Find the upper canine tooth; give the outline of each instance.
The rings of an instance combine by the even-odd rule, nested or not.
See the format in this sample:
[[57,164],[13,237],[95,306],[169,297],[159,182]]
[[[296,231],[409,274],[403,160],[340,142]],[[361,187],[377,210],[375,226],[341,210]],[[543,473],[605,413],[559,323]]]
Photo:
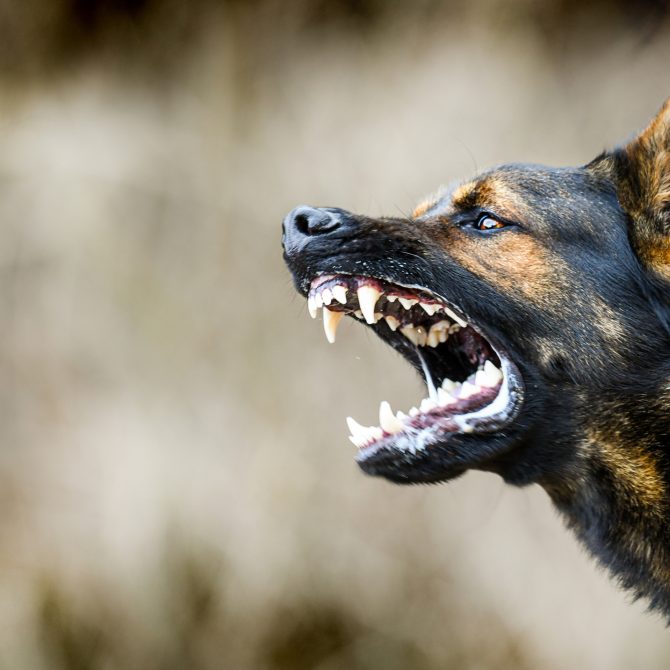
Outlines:
[[360,308],[367,323],[370,324],[375,324],[375,306],[381,294],[379,290],[372,286],[368,285],[364,285],[359,287],[357,291]]
[[323,319],[324,329],[327,339],[331,343],[335,343],[336,335],[337,328],[343,316],[343,312],[336,312],[332,311],[327,308],[323,308]]
[[457,323],[462,327],[466,327],[467,323],[453,312],[450,308],[446,306],[442,306],[442,309]]
[[321,293],[322,300],[324,305],[330,305],[332,301],[333,297],[332,291],[330,289],[326,288]]
[[308,311],[310,315],[313,319],[316,318],[317,314],[318,307],[317,307],[314,296],[309,296],[307,302]]
[[381,428],[386,432],[391,434],[399,432],[403,429],[402,423],[393,413],[389,403],[386,400],[380,403],[379,418]]
[[433,316],[440,308],[439,304],[432,303],[428,303],[420,302],[420,305],[427,314]]
[[407,310],[408,310],[414,305],[418,303],[418,301],[419,300],[400,297],[398,299],[402,306]]
[[346,296],[348,288],[343,285],[335,285],[332,289],[332,294],[335,299],[342,304],[346,304],[347,301]]
[[392,331],[396,331],[398,327],[400,322],[393,316],[389,315],[384,317],[387,324]]
[[405,326],[400,329],[401,333],[415,345],[419,345],[419,336],[416,330],[411,323],[410,325]]

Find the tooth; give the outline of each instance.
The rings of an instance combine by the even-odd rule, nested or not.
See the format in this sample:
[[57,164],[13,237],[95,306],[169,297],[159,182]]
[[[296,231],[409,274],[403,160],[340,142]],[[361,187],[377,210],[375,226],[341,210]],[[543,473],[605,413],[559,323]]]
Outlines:
[[435,401],[429,398],[422,399],[420,406],[421,413],[425,413],[437,407],[439,405]]
[[372,441],[380,439],[383,437],[383,430],[379,427],[370,427],[368,430],[368,441]]
[[379,322],[383,317],[383,314],[381,313],[375,313],[374,315],[375,323]]
[[369,285],[365,285],[359,287],[357,292],[360,308],[368,324],[375,324],[375,316],[374,309],[378,299],[381,295],[380,291],[374,287]]
[[444,390],[450,393],[453,393],[457,386],[457,383],[448,378],[445,378],[442,383],[441,386]]
[[405,326],[400,329],[401,333],[408,339],[416,346],[419,342],[419,337],[417,331],[413,326],[414,325],[408,324],[410,325]]
[[355,310],[354,313],[355,317],[359,319],[363,319],[363,315],[361,311],[359,310]]
[[408,310],[414,305],[418,303],[418,301],[419,300],[400,297],[398,299],[401,304],[404,308],[404,309]]
[[330,289],[326,288],[321,293],[322,300],[324,305],[330,305],[332,301],[333,297],[332,291]]
[[347,417],[346,421],[351,435],[350,440],[357,446],[363,446],[367,440],[367,434],[369,430],[367,427],[363,426],[357,422],[351,417]]
[[450,325],[449,330],[448,329],[449,334],[452,334],[459,331],[462,328],[456,323],[454,323]]
[[427,338],[427,345],[434,348],[438,346],[440,342],[439,337],[439,331],[435,330],[431,328]]
[[465,399],[477,394],[482,390],[479,387],[474,385],[467,381],[465,381],[462,385],[459,396],[461,399]]
[[487,386],[494,387],[503,379],[503,375],[501,370],[496,367],[492,362],[487,360],[485,363],[483,372],[485,376],[485,381],[484,379],[483,385]]
[[407,415],[402,412],[403,411],[399,411],[396,413],[396,417],[398,421],[402,423],[407,419]]
[[415,417],[420,413],[418,409],[416,407],[412,407],[409,411],[409,416],[411,417]]
[[440,308],[440,306],[436,304],[432,303],[432,304],[421,302],[420,305],[428,315],[434,315]]
[[399,432],[402,430],[402,424],[393,413],[389,403],[386,400],[380,403],[379,418],[381,428],[386,432],[391,434]]
[[449,334],[447,330],[440,330],[439,333],[439,339],[440,343],[442,343],[446,342],[448,338],[448,334]]
[[419,325],[415,330],[416,330],[418,342],[419,346],[425,346],[427,342],[427,334],[425,328]]
[[438,401],[440,405],[446,406],[453,403],[457,401],[452,395],[440,387],[438,390]]
[[391,303],[395,302],[398,298],[398,296],[394,295],[387,295],[387,301]]
[[389,315],[385,317],[385,320],[387,324],[392,331],[396,331],[398,327],[400,322],[393,316]]
[[332,295],[339,303],[344,304],[347,302],[346,295],[348,288],[342,285],[335,285],[332,289]]
[[307,302],[308,311],[311,317],[314,319],[316,318],[318,308],[314,296],[309,296]]
[[323,314],[323,319],[324,329],[327,339],[331,344],[335,342],[337,328],[343,316],[343,312],[334,312],[324,307]]
[[453,312],[451,309],[446,306],[442,306],[442,309],[457,323],[462,327],[466,327],[467,323]]
[[346,421],[351,435],[350,439],[357,447],[361,447],[374,440],[379,439],[383,436],[383,432],[381,428],[377,427],[366,427],[361,425],[351,417],[347,417]]

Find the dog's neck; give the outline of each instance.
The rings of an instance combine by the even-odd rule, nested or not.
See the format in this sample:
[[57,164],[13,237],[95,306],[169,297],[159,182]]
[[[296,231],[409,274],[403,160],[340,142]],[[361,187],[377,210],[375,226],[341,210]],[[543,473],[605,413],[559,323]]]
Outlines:
[[631,590],[635,596],[648,598],[651,606],[670,618],[670,452],[670,418],[661,408],[670,401],[670,391],[652,398],[648,397],[625,414],[621,408],[612,408],[578,442],[572,461],[561,476],[542,483],[571,528],[594,556],[614,574],[624,588]]

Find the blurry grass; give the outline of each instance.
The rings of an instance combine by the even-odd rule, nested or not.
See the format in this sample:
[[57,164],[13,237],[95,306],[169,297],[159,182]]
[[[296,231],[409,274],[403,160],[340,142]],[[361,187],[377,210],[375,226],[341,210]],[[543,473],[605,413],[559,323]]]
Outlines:
[[595,3],[596,26],[583,41],[588,19],[573,13],[574,3],[405,3],[155,2],[97,3],[29,1],[2,5],[0,39],[3,103],[0,131],[0,324],[0,515],[0,666],[14,668],[229,668],[233,670],[375,668],[622,669],[664,667],[670,653],[663,624],[641,615],[580,553],[538,491],[511,492],[492,476],[471,476],[449,486],[403,489],[363,477],[352,462],[342,417],[373,417],[382,398],[407,408],[419,397],[419,382],[401,361],[361,330],[344,323],[335,349],[324,344],[321,324],[310,321],[281,262],[279,223],[297,202],[337,205],[374,214],[405,212],[424,193],[487,164],[512,159],[561,163],[585,161],[644,122],[669,92],[667,38],[639,44],[641,33]]
[[[155,611],[150,627],[133,629],[133,601],[147,596],[137,593],[128,603],[113,595],[113,585],[91,585],[84,591],[69,592],[57,576],[42,580],[36,589],[35,617],[43,667],[61,670],[100,670],[108,668],[155,670],[199,669],[272,670],[311,670],[317,668],[333,670],[455,670],[512,668],[519,670],[538,668],[539,664],[524,643],[497,620],[482,620],[474,635],[460,635],[444,616],[451,608],[434,598],[434,590],[424,574],[412,571],[408,560],[405,575],[391,586],[395,592],[372,606],[384,613],[372,619],[361,615],[360,608],[348,606],[349,597],[332,597],[318,583],[318,573],[311,576],[314,583],[279,602],[262,604],[255,612],[248,609],[248,603],[230,601],[224,595],[231,573],[221,569],[219,553],[195,556],[192,551],[170,547],[165,562],[159,569],[161,584],[151,604]],[[445,632],[426,649],[403,632],[403,619],[412,603],[422,609],[421,616],[434,619],[430,626]]]

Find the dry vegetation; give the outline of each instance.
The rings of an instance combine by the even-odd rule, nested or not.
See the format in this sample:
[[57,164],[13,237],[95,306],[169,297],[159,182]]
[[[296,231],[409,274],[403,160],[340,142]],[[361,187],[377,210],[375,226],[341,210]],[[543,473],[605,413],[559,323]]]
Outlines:
[[595,4],[586,12],[572,2],[362,3],[195,2],[188,12],[178,2],[5,2],[0,3],[0,218],[3,243],[0,247],[0,667],[131,669],[200,668],[326,670],[658,668],[670,661],[670,644],[663,624],[629,603],[578,549],[539,490],[513,491],[492,476],[472,474],[448,486],[404,489],[366,478],[354,466],[342,418],[372,416],[381,398],[409,407],[419,396],[419,382],[399,359],[359,329],[343,327],[336,347],[330,347],[293,292],[281,261],[279,223],[296,203],[331,204],[373,213],[407,211],[426,191],[485,165],[508,160],[581,163],[644,124],[670,92],[668,30],[649,2],[632,15]]

